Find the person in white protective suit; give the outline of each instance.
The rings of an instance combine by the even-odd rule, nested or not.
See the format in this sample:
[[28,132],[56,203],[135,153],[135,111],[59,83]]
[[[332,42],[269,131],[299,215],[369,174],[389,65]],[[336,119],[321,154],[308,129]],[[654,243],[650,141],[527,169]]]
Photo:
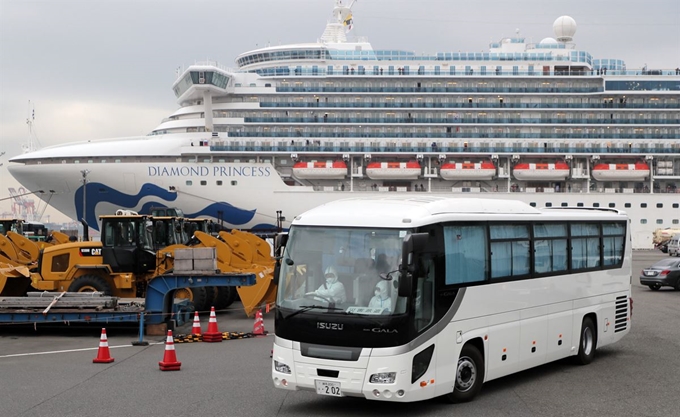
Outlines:
[[333,266],[328,266],[325,271],[325,281],[313,294],[323,297],[336,303],[344,303],[346,300],[346,292],[343,284],[338,281],[338,274],[336,268]]
[[374,295],[371,299],[368,306],[370,308],[381,308],[389,312],[391,311],[391,305],[392,301],[390,296],[388,292],[388,281],[382,280],[377,283],[374,291]]

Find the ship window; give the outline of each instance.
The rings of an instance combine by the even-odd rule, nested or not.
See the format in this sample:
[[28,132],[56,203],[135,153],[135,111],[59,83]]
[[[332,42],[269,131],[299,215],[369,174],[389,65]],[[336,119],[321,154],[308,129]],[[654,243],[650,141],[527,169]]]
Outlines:
[[641,208],[645,208],[647,207],[647,203],[641,203],[640,206]]
[[552,203],[551,202],[547,202],[545,206],[548,207],[552,207]]
[[101,162],[102,163],[106,163],[107,160],[106,159],[102,159]]
[[673,203],[672,207],[674,208],[678,208],[680,207],[679,203]]
[[584,207],[584,203],[582,202],[578,202],[577,205],[577,207]]
[[188,186],[191,186],[192,185],[192,181],[191,180],[187,180],[185,184]]
[[568,203],[566,202],[562,202],[561,205],[563,207],[568,207]]
[[119,163],[122,161],[120,159],[116,159],[115,162],[115,163]]
[[600,207],[600,204],[598,203],[593,203],[593,207]]
[[233,180],[232,179],[231,184],[232,186],[236,186],[238,182],[239,181]]
[[676,225],[680,223],[679,219],[673,219],[672,222],[672,224],[676,224]]
[[205,180],[201,180],[200,183],[201,186],[203,186],[207,185],[207,181]]
[[93,160],[89,159],[91,160],[88,160],[88,163],[93,163]]
[[663,224],[663,219],[657,219],[656,222],[656,224],[660,224],[659,225]]
[[626,208],[630,208],[632,207],[631,203],[625,203],[624,206]]
[[219,186],[223,185],[223,181],[222,180],[218,180],[217,179],[216,184]]
[[74,160],[75,165],[76,164],[79,164],[81,162],[78,160]]
[[535,207],[536,207],[537,204],[534,202],[530,202],[530,206]]
[[647,219],[641,219],[640,222],[640,224],[647,224]]
[[610,203],[607,205],[611,208],[615,208],[616,204],[615,206],[615,203]]
[[656,206],[658,208],[663,208],[663,203],[657,203]]

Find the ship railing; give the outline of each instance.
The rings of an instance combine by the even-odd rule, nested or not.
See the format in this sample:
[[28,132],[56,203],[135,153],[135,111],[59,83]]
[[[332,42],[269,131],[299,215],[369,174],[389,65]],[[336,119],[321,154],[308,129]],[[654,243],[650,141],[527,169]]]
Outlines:
[[[539,146],[517,147],[460,145],[456,146],[418,147],[419,146],[403,147],[373,146],[364,145],[360,146],[334,146],[328,145],[318,146],[296,145],[249,146],[233,144],[210,146],[210,151],[215,152],[278,152],[293,153],[297,152],[310,153],[340,153],[344,152],[367,153],[430,153],[434,154],[449,153],[471,154],[482,153],[502,153],[571,154],[628,154],[642,156],[650,153],[659,154],[680,154],[680,148],[676,147],[657,148],[653,149],[623,146],[619,147],[549,147]],[[186,151],[192,151],[189,147]]]
[[[487,101],[483,103],[455,102],[404,102],[400,103],[372,102],[318,102],[314,101],[306,102],[271,102],[262,101],[258,104],[262,108],[274,108],[278,107],[294,109],[301,108],[382,108],[390,109],[395,108],[430,108],[453,109],[493,109],[497,108],[512,109],[522,109],[526,108],[537,109],[600,109],[604,108],[619,109],[680,109],[678,103],[663,103],[657,101],[653,103],[637,103],[633,102],[619,103],[565,103],[515,103],[506,101],[502,104]],[[496,92],[506,92],[497,90]]]
[[238,72],[238,70],[231,67],[225,66],[216,61],[213,61],[207,60],[205,61],[197,61],[192,64],[192,66],[203,66],[214,67],[222,70],[226,72],[233,73]]
[[609,125],[652,124],[656,125],[673,124],[680,124],[680,118],[659,119],[637,118],[616,119],[603,117],[599,118],[575,118],[535,117],[531,118],[517,117],[494,117],[490,115],[486,117],[465,117],[461,118],[445,117],[430,117],[414,115],[410,117],[330,117],[322,115],[309,117],[244,117],[244,123],[316,123],[323,124],[327,123],[336,124],[378,123],[397,124],[451,124],[460,125],[486,123],[503,124],[562,124],[595,125]]
[[[345,61],[352,64],[357,63],[359,68],[355,69],[350,67],[339,69],[329,69],[316,65],[288,68],[275,67],[253,68],[242,67],[241,71],[247,70],[254,71],[265,77],[284,77],[288,78],[301,77],[307,78],[312,77],[343,76],[349,77],[356,76],[365,77],[369,76],[382,77],[416,77],[449,76],[483,78],[510,77],[529,77],[542,78],[559,76],[564,77],[576,76],[581,77],[607,78],[614,76],[667,77],[680,75],[677,69],[662,69],[646,70],[642,68],[636,69],[605,69],[571,70],[554,70],[545,72],[537,65],[534,69],[519,70],[504,68],[496,69],[497,60],[490,60],[491,65],[481,65],[476,61],[474,65],[464,61],[457,63],[446,68],[438,68],[436,63],[428,65],[428,68],[420,68],[415,66],[401,65],[397,62],[392,62],[388,64],[383,60],[374,60],[370,62],[356,62],[357,58],[334,58],[340,65]],[[443,63],[452,63],[452,60],[439,60]],[[568,61],[560,65],[569,65]],[[506,65],[513,63],[509,60]],[[273,60],[274,66],[277,60]],[[467,65],[471,68],[463,68]]]
[[399,192],[417,192],[452,193],[456,194],[467,193],[473,194],[482,193],[519,193],[542,194],[661,194],[671,194],[680,193],[680,188],[672,184],[665,187],[655,187],[651,191],[648,186],[638,185],[643,182],[636,182],[636,187],[621,187],[615,188],[603,186],[599,183],[593,182],[589,191],[581,184],[568,184],[566,188],[558,185],[551,187],[529,187],[524,184],[513,182],[509,187],[505,180],[493,180],[489,183],[477,184],[472,180],[473,185],[467,184],[471,181],[452,182],[448,181],[433,181],[428,185],[420,179],[416,180],[409,186],[383,186],[369,179],[364,181],[354,183],[354,188],[350,190],[350,183],[346,180],[340,180],[336,185],[313,185],[312,190],[323,192],[382,192],[386,193]]

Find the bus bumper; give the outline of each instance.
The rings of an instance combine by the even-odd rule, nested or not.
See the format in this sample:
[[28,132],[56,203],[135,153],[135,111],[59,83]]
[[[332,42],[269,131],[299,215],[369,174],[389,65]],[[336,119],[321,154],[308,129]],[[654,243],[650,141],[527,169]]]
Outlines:
[[[343,397],[363,397],[370,400],[379,400],[397,402],[412,402],[435,397],[434,371],[428,370],[418,381],[411,383],[412,352],[397,356],[383,357],[370,357],[372,349],[364,349],[358,361],[342,361],[312,358],[302,356],[299,349],[294,348],[292,342],[277,338],[274,344],[272,359],[272,379],[275,387],[288,390],[303,390],[315,392],[320,395]],[[371,383],[371,375],[395,373],[394,383]]]

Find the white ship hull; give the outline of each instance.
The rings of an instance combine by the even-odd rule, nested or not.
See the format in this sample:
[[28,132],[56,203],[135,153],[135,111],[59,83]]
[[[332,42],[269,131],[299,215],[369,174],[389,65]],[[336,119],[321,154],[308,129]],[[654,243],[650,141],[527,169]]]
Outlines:
[[[270,163],[216,163],[212,164],[174,163],[159,165],[139,163],[118,163],[115,168],[119,175],[111,175],[108,166],[89,165],[87,200],[88,212],[86,217],[89,224],[96,225],[98,216],[112,213],[122,208],[143,212],[145,207],[160,205],[181,207],[188,216],[209,216],[217,218],[215,212],[221,209],[226,226],[240,228],[273,228],[276,222],[276,212],[280,210],[285,217],[292,218],[316,206],[333,200],[374,193],[384,195],[413,195],[414,192],[382,192],[368,188],[361,190],[349,186],[343,191],[318,191],[312,186],[290,186],[286,185]],[[652,234],[649,226],[641,223],[640,218],[652,219],[663,216],[663,209],[650,204],[648,208],[640,209],[640,203],[651,201],[669,207],[680,200],[677,194],[650,194],[554,193],[491,192],[472,193],[440,192],[430,192],[435,195],[501,199],[519,199],[541,207],[547,205],[592,206],[597,203],[605,207],[612,203],[618,208],[624,209],[631,218],[633,244],[634,248],[652,248]],[[53,190],[53,194],[38,194],[41,198],[70,218],[82,218],[82,193],[77,192],[81,187],[81,165],[53,164],[39,166],[14,166],[11,173],[28,189]],[[187,180],[197,184],[205,180],[206,186],[186,185]],[[630,203],[630,208],[623,208],[626,203]],[[176,192],[168,191],[173,186]],[[222,180],[222,186],[215,185]]]

